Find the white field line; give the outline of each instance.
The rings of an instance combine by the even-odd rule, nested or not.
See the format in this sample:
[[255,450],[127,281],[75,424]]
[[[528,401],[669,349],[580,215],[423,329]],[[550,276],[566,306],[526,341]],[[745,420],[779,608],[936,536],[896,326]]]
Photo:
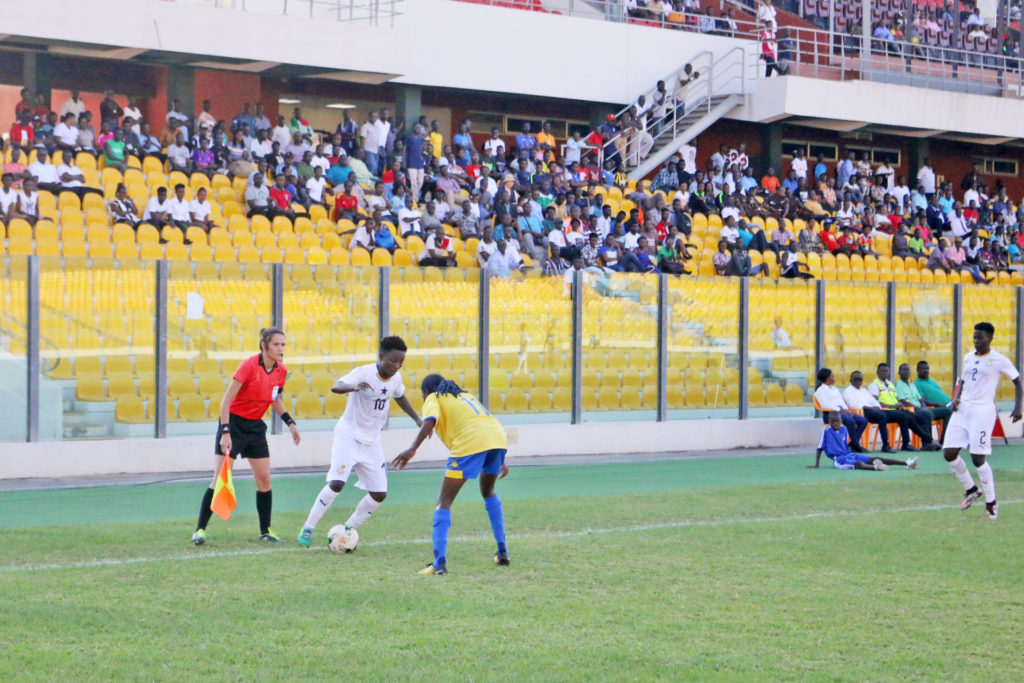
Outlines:
[[[730,519],[701,521],[685,520],[612,527],[589,528],[566,531],[539,532],[507,535],[510,541],[541,539],[571,538],[612,533],[633,533],[668,529],[714,527],[735,525],[773,523],[833,518],[955,509],[955,507],[945,504],[937,505],[911,506],[850,511],[822,511],[790,516],[760,517],[743,517]],[[0,573],[106,567],[161,562],[178,562],[288,552],[303,552],[311,549],[288,545],[226,551],[200,551],[186,554],[103,559],[63,563],[0,566]],[[407,545],[430,545],[432,540],[428,537],[413,539],[399,539],[368,542],[360,545],[364,547],[385,547]],[[490,536],[451,537],[450,542],[474,542],[492,540]],[[1024,499],[1000,500],[1000,506],[1020,504]],[[327,550],[326,546],[318,546],[312,550]]]

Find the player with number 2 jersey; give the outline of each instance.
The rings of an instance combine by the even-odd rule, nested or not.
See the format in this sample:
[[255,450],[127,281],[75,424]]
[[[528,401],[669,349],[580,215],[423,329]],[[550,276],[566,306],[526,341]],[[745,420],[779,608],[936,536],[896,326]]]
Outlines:
[[[998,512],[992,469],[985,457],[992,453],[991,434],[997,417],[996,394],[1001,374],[1012,380],[1015,387],[1015,406],[1011,414],[1013,422],[1022,420],[1022,395],[1024,388],[1019,371],[1006,356],[990,348],[995,329],[990,323],[982,322],[975,325],[973,338],[975,349],[964,357],[962,370],[951,404],[953,413],[944,435],[944,456],[952,472],[965,488],[965,497],[960,509],[965,510],[978,498],[985,494],[987,518],[997,520]],[[979,490],[959,453],[965,446],[969,449],[981,486]]]
[[408,348],[401,338],[393,336],[382,339],[378,363],[357,367],[336,382],[332,389],[333,393],[348,395],[346,407],[334,430],[330,468],[326,476],[327,483],[319,494],[297,539],[299,544],[309,548],[315,527],[338,495],[353,472],[359,477],[355,487],[368,491],[345,524],[347,528],[357,528],[367,521],[385,499],[387,491],[387,463],[383,456],[379,435],[386,424],[392,398],[420,427],[422,422],[406,396],[400,372]]

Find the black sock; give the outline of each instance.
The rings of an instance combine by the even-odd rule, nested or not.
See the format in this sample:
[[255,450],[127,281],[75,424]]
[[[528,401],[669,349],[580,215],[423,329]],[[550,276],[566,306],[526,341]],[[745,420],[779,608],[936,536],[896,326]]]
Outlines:
[[269,533],[271,519],[272,503],[272,491],[256,491],[256,503],[259,520],[261,535]]
[[198,530],[205,529],[211,519],[212,513],[211,506],[214,493],[214,488],[208,488],[204,493],[202,500],[196,529]]

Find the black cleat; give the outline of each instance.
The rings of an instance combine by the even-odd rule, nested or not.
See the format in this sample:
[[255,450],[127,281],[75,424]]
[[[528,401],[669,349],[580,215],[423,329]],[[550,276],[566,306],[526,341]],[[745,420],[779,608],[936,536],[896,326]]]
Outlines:
[[435,566],[432,562],[417,572],[421,575],[443,575],[447,574],[446,566]]
[[981,490],[976,486],[965,493],[965,497],[960,506],[960,510],[966,510],[970,508],[974,501],[982,496]]
[[507,551],[505,552],[497,552],[494,557],[494,561],[496,565],[501,566],[510,566],[510,561],[509,556]]

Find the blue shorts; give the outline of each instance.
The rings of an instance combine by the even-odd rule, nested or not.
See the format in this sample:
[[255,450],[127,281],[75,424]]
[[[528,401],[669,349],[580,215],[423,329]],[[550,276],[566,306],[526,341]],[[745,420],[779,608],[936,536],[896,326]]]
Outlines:
[[855,463],[870,464],[872,458],[863,454],[849,453],[833,457],[833,465],[835,469],[851,470],[855,468]]
[[497,475],[501,473],[507,449],[494,449],[471,455],[459,457],[450,457],[447,462],[445,477],[456,479],[476,479],[482,471],[485,474]]

